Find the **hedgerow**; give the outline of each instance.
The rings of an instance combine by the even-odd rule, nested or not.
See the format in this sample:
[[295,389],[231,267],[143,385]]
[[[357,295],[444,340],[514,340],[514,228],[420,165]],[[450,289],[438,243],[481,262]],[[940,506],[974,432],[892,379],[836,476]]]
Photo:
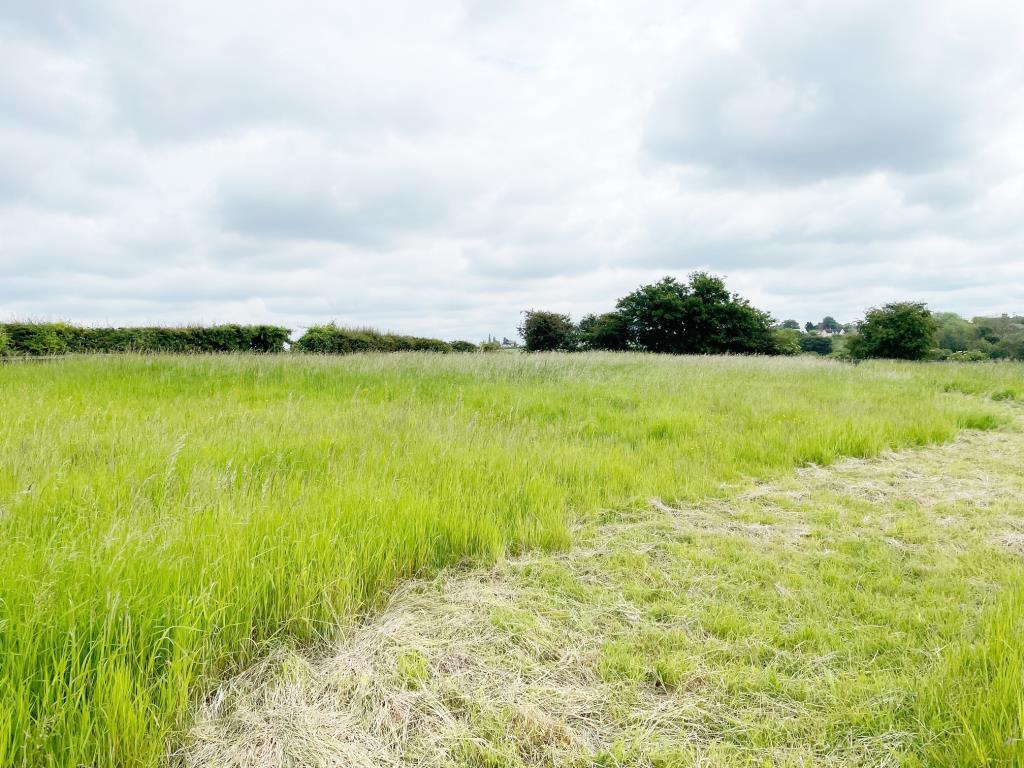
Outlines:
[[[80,327],[65,323],[14,322],[0,325],[0,355],[43,356],[78,353],[151,352],[178,353],[255,352],[274,353],[283,352],[291,332],[287,328],[265,325],[246,326],[234,324],[209,326],[167,327]],[[477,347],[469,342],[446,342],[439,339],[384,333],[368,328],[344,328],[333,324],[312,327],[291,347],[296,351],[326,354],[344,354],[363,352],[429,351],[433,352],[476,351]]]
[[[9,323],[0,326],[0,353],[31,356],[56,355],[71,353],[136,352],[198,353],[219,352],[249,352],[274,353],[283,351],[291,330],[282,327],[266,325],[247,326],[232,324],[211,326],[94,328],[73,326],[65,323]],[[6,336],[6,351],[2,341]]]
[[293,344],[293,349],[297,351],[324,354],[346,354],[375,351],[382,352],[415,351],[446,352],[454,351],[453,345],[438,339],[382,333],[371,328],[345,328],[332,324],[312,326]]

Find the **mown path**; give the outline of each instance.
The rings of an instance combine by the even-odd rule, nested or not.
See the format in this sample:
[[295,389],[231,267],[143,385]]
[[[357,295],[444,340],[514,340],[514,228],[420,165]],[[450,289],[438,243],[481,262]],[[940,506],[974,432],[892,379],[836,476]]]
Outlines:
[[[786,765],[869,766],[957,763],[955,749],[967,737],[955,727],[961,702],[950,696],[948,712],[927,710],[921,702],[943,689],[945,655],[970,645],[986,612],[1024,571],[1024,418],[1008,429],[964,433],[951,444],[801,470],[784,480],[741,490],[725,499],[677,509],[656,499],[643,509],[609,511],[578,528],[571,551],[510,559],[488,569],[453,569],[430,581],[408,582],[370,622],[356,627],[328,656],[312,659],[284,651],[219,690],[204,709],[179,762],[192,766],[674,766]],[[1024,764],[1024,734],[1009,732],[995,754],[977,753],[993,765]]]

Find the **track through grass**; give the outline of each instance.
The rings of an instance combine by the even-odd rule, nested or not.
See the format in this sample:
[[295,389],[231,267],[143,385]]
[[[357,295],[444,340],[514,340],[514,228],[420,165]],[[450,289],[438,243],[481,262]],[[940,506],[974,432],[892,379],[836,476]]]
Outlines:
[[780,476],[798,465],[947,440],[963,427],[993,427],[1005,420],[998,408],[972,395],[1021,396],[1021,366],[840,365],[812,360],[666,358],[638,355],[402,355],[333,359],[302,357],[84,357],[0,366],[0,717],[0,764],[14,766],[157,765],[211,686],[251,664],[280,641],[318,645],[378,602],[398,580],[469,558],[491,561],[507,552],[565,547],[568,521],[599,508],[626,508],[653,495],[675,504],[722,495],[729,483]]
[[716,500],[671,507],[658,500],[638,509],[608,511],[575,531],[576,546],[564,553],[528,555],[487,568],[457,569],[402,587],[386,609],[352,632],[329,655],[310,658],[284,650],[222,687],[206,708],[181,762],[191,768],[273,768],[338,765],[539,768],[543,766],[954,766],[1016,766],[1024,764],[1024,597],[1020,588],[1024,557],[1013,542],[1024,530],[1024,417],[1015,431],[967,434],[952,444],[808,470]]

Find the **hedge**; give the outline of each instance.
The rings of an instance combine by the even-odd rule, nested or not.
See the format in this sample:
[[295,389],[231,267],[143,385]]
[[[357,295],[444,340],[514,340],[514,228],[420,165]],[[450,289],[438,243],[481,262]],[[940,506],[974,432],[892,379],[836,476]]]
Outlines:
[[197,353],[218,352],[249,352],[272,353],[281,352],[290,335],[290,329],[266,325],[245,326],[233,324],[212,326],[164,327],[86,328],[63,323],[9,323],[0,325],[0,354],[38,356],[71,353],[133,352]]
[[[290,335],[290,329],[267,325],[245,326],[235,324],[211,326],[89,328],[63,323],[14,322],[0,325],[0,355],[41,356],[77,353],[153,352],[174,353],[256,352],[275,353],[284,351]],[[401,351],[460,352],[477,351],[477,346],[465,341],[447,342],[438,339],[383,333],[372,329],[345,328],[332,324],[311,327],[291,346],[295,351],[328,354],[346,354],[358,352],[397,352]]]
[[411,351],[454,352],[453,344],[437,339],[381,333],[372,329],[357,329],[340,327],[332,323],[327,325],[312,326],[293,344],[293,349],[297,351],[326,354],[345,354],[376,351],[385,352]]

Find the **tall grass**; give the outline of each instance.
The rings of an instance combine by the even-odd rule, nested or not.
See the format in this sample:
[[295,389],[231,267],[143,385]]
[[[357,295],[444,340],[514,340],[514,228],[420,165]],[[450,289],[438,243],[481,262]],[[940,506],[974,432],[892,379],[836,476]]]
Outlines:
[[0,369],[0,766],[153,765],[159,763],[195,703],[212,682],[248,663],[277,640],[315,641],[375,602],[396,579],[466,558],[492,558],[510,549],[564,546],[567,516],[657,496],[671,501],[722,493],[729,483],[781,473],[796,465],[949,439],[959,427],[995,425],[999,413],[983,401],[945,390],[988,392],[1015,386],[1022,368],[992,366],[971,368],[883,365],[846,366],[809,360],[670,358],[637,355],[457,356],[407,354],[390,356],[256,358],[80,357]]
[[961,766],[1007,767],[1024,765],[1024,585],[1017,585],[1003,593],[982,617],[971,633],[946,651],[931,676],[924,681],[920,689],[917,715],[930,739],[923,749],[924,761],[918,764],[939,768],[957,768]]

